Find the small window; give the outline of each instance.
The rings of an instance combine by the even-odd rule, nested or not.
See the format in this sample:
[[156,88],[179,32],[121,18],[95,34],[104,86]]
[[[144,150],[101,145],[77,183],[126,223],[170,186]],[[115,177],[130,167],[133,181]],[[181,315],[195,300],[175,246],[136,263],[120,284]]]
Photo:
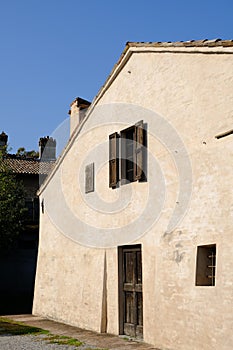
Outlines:
[[200,246],[197,247],[197,256],[196,275],[196,286],[215,286],[216,261],[216,246],[217,245],[213,244],[212,245],[208,245]]

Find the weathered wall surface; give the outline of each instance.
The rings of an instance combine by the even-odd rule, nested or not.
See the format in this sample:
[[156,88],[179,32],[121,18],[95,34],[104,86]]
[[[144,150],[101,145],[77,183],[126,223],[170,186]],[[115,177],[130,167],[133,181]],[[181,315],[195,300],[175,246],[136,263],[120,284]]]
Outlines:
[[[100,229],[123,229],[118,241],[124,242],[124,227],[141,216],[146,223],[152,209],[144,212],[152,186],[156,186],[156,178],[149,161],[148,168],[148,182],[140,183],[136,182],[113,190],[108,188],[108,135],[142,119],[148,123],[148,151],[161,167],[166,190],[163,206],[160,215],[146,234],[143,222],[141,228],[143,234],[135,243],[142,243],[143,269],[143,284],[144,340],[160,348],[183,350],[216,349],[231,350],[232,344],[233,269],[232,224],[233,194],[231,189],[232,175],[233,135],[217,140],[215,136],[232,128],[233,96],[233,62],[231,54],[180,53],[139,52],[134,53],[108,89],[100,99],[97,106],[84,125],[82,131],[67,153],[59,169],[41,196],[45,204],[45,214],[41,215],[40,242],[34,306],[34,313],[46,316],[82,327],[100,331],[104,316],[103,299],[104,274],[107,278],[107,332],[118,334],[118,275],[117,248],[106,249],[106,267],[104,263],[105,249],[88,248],[76,243],[66,236],[75,238],[78,230],[91,246],[91,226],[105,242]],[[135,104],[158,114],[175,129],[183,141],[192,165],[192,195],[185,217],[171,233],[165,233],[177,200],[179,185],[179,175],[172,154],[180,151],[175,147],[169,150],[155,137],[146,112],[141,116],[142,110],[135,108],[135,115],[130,112],[126,122],[122,122],[122,116],[115,112],[116,108],[113,103]],[[212,287],[195,287],[196,251],[198,245],[216,244],[217,252],[216,285]],[[132,190],[131,199],[123,209],[110,215],[103,209],[99,210],[99,197],[107,204],[121,199],[129,188]],[[84,174],[86,164],[95,163],[95,192],[85,194]],[[65,210],[65,205],[80,222],[90,225],[76,226]],[[46,204],[54,206],[55,214],[47,211]],[[62,218],[66,226],[56,222],[57,217]],[[151,206],[156,208],[156,195]],[[60,187],[59,191],[54,191],[58,182]],[[104,113],[98,113],[98,108],[103,109]],[[61,203],[60,191],[64,196]],[[159,188],[154,193],[160,195]],[[66,227],[65,235],[61,227]]]

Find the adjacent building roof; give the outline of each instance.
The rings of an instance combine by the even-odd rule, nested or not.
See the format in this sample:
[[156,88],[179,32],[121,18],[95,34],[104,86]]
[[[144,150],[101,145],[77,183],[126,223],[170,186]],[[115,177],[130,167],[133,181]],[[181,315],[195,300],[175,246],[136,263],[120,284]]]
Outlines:
[[55,163],[55,161],[41,161],[38,159],[29,158],[25,158],[14,156],[9,155],[4,158],[0,163],[0,171],[2,171],[6,168],[7,168],[11,171],[16,174],[21,174],[48,175],[53,168]]

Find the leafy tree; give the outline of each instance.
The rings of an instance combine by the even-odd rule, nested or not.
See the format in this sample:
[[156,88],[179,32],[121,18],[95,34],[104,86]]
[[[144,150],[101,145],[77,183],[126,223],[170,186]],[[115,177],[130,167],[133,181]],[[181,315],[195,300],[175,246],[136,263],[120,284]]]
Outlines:
[[20,147],[17,151],[16,155],[18,156],[22,156],[25,155],[26,151],[27,150],[23,147]]
[[39,152],[38,152],[34,150],[30,150],[32,151],[27,151],[27,156],[30,157],[35,158],[39,158]]
[[1,165],[0,176],[0,252],[7,252],[14,246],[17,241],[17,237],[21,231],[23,226],[23,222],[25,214],[25,200],[24,202],[25,193],[23,183],[16,179],[16,177],[4,164],[2,152],[0,150],[0,161]]
[[24,147],[20,147],[17,151],[16,155],[18,156],[22,156],[34,158],[39,158],[39,153],[36,151],[35,150],[27,151],[26,150]]

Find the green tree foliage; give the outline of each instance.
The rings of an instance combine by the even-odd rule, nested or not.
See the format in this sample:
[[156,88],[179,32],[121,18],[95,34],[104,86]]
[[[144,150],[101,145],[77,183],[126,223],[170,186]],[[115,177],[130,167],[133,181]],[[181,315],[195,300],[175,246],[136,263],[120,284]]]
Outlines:
[[19,156],[25,155],[26,153],[26,149],[24,147],[20,147],[17,151],[16,155]]
[[[0,252],[7,252],[14,246],[17,241],[17,237],[21,231],[23,226],[23,222],[25,215],[25,204],[24,200],[25,192],[24,187],[22,183],[16,179],[16,176],[5,167],[1,166],[0,177]],[[0,152],[0,162],[3,163],[2,152]]]
[[23,156],[33,158],[39,158],[39,153],[36,151],[35,150],[27,151],[26,150],[24,147],[20,147],[17,151],[16,155],[19,156]]

